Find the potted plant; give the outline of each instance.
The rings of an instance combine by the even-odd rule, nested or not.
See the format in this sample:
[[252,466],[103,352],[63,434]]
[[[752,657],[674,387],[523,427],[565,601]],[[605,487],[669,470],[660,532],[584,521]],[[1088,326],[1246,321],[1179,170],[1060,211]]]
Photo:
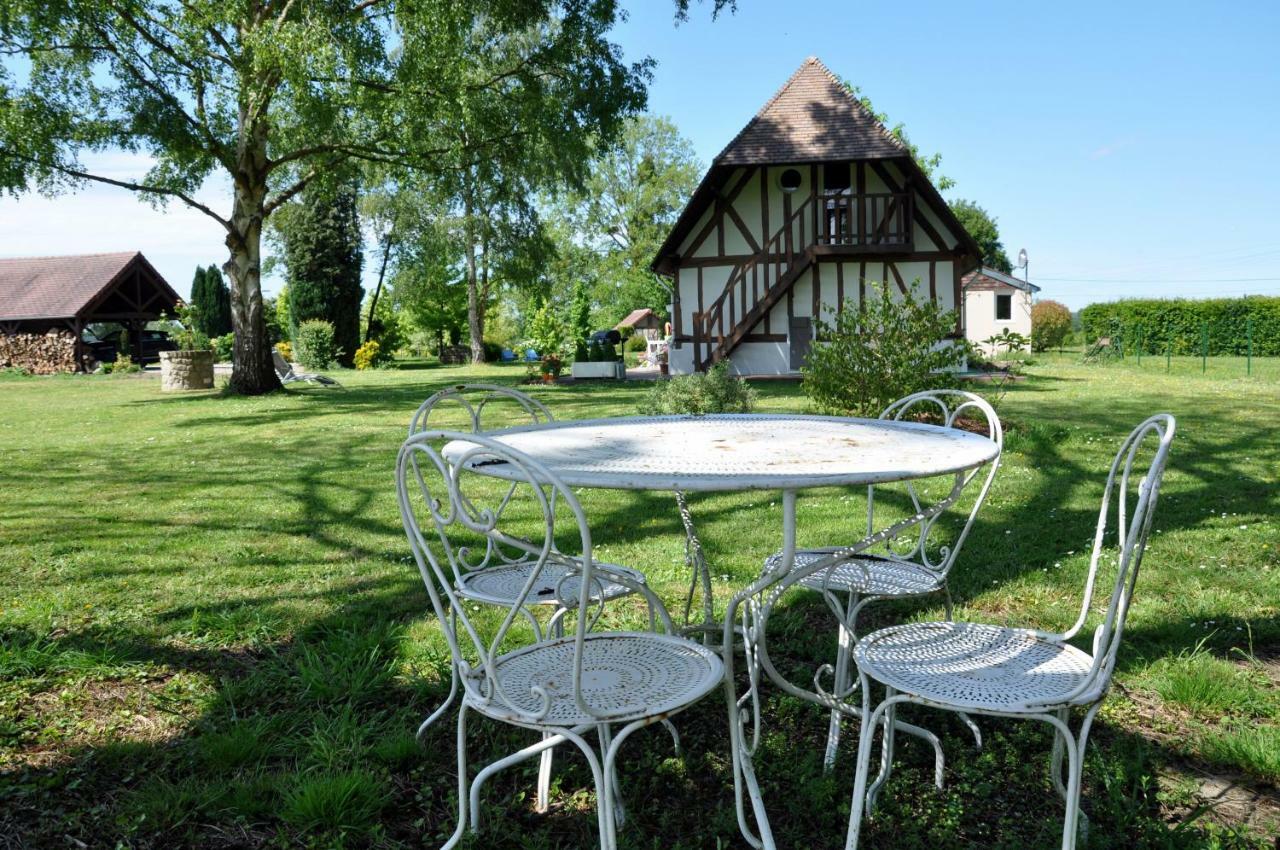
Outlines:
[[211,389],[213,384],[215,352],[207,336],[195,328],[194,322],[195,308],[180,301],[177,306],[177,329],[171,332],[171,337],[178,346],[178,351],[160,351],[161,377],[161,390],[168,391]]
[[669,373],[669,365],[668,360],[669,354],[667,345],[663,344],[656,349],[654,357],[659,367],[660,375],[667,376]]
[[545,355],[541,360],[540,371],[544,383],[554,383],[558,378],[563,368],[563,364],[559,355],[555,353]]

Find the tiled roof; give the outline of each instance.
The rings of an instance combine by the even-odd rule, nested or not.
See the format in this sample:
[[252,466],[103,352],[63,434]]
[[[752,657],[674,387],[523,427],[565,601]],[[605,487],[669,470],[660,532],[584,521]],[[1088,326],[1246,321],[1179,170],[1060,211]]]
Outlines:
[[1006,285],[1027,292],[1033,293],[1041,291],[1039,287],[989,267],[983,267],[966,275],[962,279],[962,288],[968,288],[972,285],[977,284],[979,289],[987,286]]
[[904,156],[910,153],[816,57],[809,57],[783,86],[715,159],[715,164],[736,166],[775,163],[833,161]]
[[630,327],[634,327],[636,324],[650,316],[654,315],[653,310],[649,308],[639,308],[631,312],[615,326],[615,328]]
[[137,257],[142,257],[137,251],[116,253],[70,256],[0,259],[0,320],[55,319],[70,318],[76,315],[119,275]]

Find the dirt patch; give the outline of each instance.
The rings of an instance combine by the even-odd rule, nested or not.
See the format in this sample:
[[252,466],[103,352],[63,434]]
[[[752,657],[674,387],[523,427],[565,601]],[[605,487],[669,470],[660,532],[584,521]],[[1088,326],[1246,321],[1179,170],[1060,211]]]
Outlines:
[[1162,790],[1166,791],[1168,797],[1178,801],[1169,805],[1168,812],[1172,819],[1181,820],[1189,816],[1198,808],[1205,807],[1206,811],[1201,816],[1220,824],[1235,828],[1243,827],[1258,835],[1280,835],[1280,793],[1276,789],[1257,785],[1246,777],[1234,774],[1209,771],[1187,763],[1170,763],[1161,768],[1158,777]]

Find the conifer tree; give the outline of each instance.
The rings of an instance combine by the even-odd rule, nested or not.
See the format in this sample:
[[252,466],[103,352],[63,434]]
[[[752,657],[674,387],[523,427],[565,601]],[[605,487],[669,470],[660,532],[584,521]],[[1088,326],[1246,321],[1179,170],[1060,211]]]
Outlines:
[[304,321],[316,319],[332,323],[339,363],[352,367],[354,354],[360,343],[360,311],[363,295],[361,284],[362,244],[357,215],[355,187],[349,184],[334,188],[316,184],[303,193],[302,202],[281,221],[287,277],[291,331]]

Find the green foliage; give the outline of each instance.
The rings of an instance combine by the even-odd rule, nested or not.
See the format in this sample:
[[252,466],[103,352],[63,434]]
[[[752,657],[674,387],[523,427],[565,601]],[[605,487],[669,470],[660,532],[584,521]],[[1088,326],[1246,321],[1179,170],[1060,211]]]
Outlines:
[[[691,143],[680,134],[678,128],[666,117],[642,115],[628,118],[615,145],[597,144],[580,191],[563,193],[547,202],[548,233],[557,250],[547,269],[554,286],[562,291],[586,289],[596,306],[594,319],[597,326],[611,326],[632,309],[646,306],[665,316],[671,296],[667,283],[648,268],[701,177],[702,168]],[[581,323],[584,337],[591,331],[591,321]],[[580,320],[570,322],[577,334]],[[582,309],[576,299],[572,311]]]
[[1027,337],[1006,327],[998,334],[986,338],[983,343],[991,348],[993,352],[997,353],[1002,349],[1008,354],[1025,349],[1032,342]]
[[604,362],[615,362],[621,359],[621,358],[614,344],[610,342],[606,342],[601,345],[601,360]]
[[[0,49],[10,60],[0,65],[0,191],[54,193],[92,179],[138,192],[155,202],[178,200],[215,219],[228,233],[228,272],[237,301],[252,303],[261,298],[262,230],[316,180],[351,172],[358,164],[377,163],[395,172],[416,169],[445,182],[489,162],[501,173],[523,168],[541,181],[578,176],[593,140],[615,138],[621,119],[642,106],[651,62],[625,63],[609,35],[624,13],[615,2],[513,3],[508,0],[428,0],[412,4],[177,3],[143,0],[121,7],[99,0],[49,4],[40,0],[16,0],[5,5],[0,31]],[[83,153],[117,148],[145,154],[154,163],[145,174],[86,173]],[[265,358],[235,364],[230,391],[257,395],[280,385]],[[350,359],[358,342],[344,315],[333,317],[344,359]],[[221,205],[196,199],[196,192],[211,179],[234,189]],[[261,351],[263,323],[236,329],[252,342],[244,351]],[[316,311],[294,316],[294,323],[322,315]]]
[[587,355],[586,360],[589,362],[602,362],[604,359],[603,349],[599,343],[593,340],[587,347]]
[[1164,354],[1170,345],[1173,355],[1200,355],[1203,330],[1207,324],[1209,356],[1247,354],[1250,322],[1252,326],[1252,351],[1255,356],[1280,356],[1280,296],[1247,296],[1249,297],[1194,300],[1180,299],[1130,299],[1089,305],[1080,311],[1080,317],[1087,339],[1109,337],[1127,353],[1136,352],[1140,346],[1143,354]]
[[720,362],[706,372],[679,376],[655,382],[639,405],[639,413],[646,415],[707,414],[716,413],[748,413],[756,406],[757,394],[745,381],[729,374],[727,362]]
[[648,346],[647,338],[642,334],[636,333],[628,337],[624,343],[624,350],[632,352],[639,352],[646,351]]
[[879,414],[890,402],[915,392],[949,385],[955,379],[950,373],[962,361],[964,350],[946,339],[955,329],[955,314],[918,295],[918,281],[901,299],[890,294],[888,284],[868,288],[868,298],[860,308],[852,306],[835,314],[833,323],[821,318],[817,322],[817,335],[802,371],[804,391],[816,407],[824,412],[871,417]]
[[591,301],[585,284],[580,280],[574,283],[573,292],[570,309],[569,331],[575,346],[582,345],[589,337],[591,333]]
[[294,352],[299,363],[308,369],[326,369],[331,367],[337,359],[338,353],[334,339],[334,328],[329,322],[312,318],[300,323],[294,333],[293,344]]
[[287,361],[292,361],[293,357],[293,350],[291,342],[287,340],[286,340],[275,343],[274,347],[285,359]]
[[956,200],[948,203],[952,212],[978,244],[982,252],[982,264],[1007,274],[1012,272],[1013,267],[1001,240],[996,219],[975,202],[967,200]]
[[547,301],[536,311],[530,320],[528,327],[529,345],[542,356],[561,354],[564,343],[564,329],[551,303]]
[[138,364],[134,363],[131,356],[122,352],[117,354],[116,361],[102,364],[102,370],[104,374],[135,374],[142,372],[142,367]]
[[360,307],[364,292],[361,286],[362,240],[357,217],[355,188],[349,184],[332,189],[323,184],[314,184],[303,194],[303,200],[276,222],[283,235],[284,255],[287,270],[290,320],[295,326],[310,320],[323,320],[332,325],[337,360],[343,365],[350,366],[360,341]]
[[275,297],[264,299],[263,306],[264,322],[268,339],[273,345],[284,341],[288,341],[290,337],[290,325],[288,313],[288,288],[286,284]]
[[[211,343],[207,335],[198,329],[197,324],[198,312],[193,305],[179,301],[176,307],[176,327],[170,331],[170,337],[181,351],[206,350],[211,349]],[[168,318],[162,313],[162,320]]]
[[1038,352],[1062,346],[1071,332],[1072,322],[1071,312],[1065,305],[1053,300],[1043,300],[1032,305],[1031,314],[1032,327],[1031,338],[1032,350]]
[[215,352],[215,357],[218,362],[225,362],[232,359],[234,348],[235,335],[232,331],[211,340],[212,347]]
[[224,280],[221,272],[215,264],[204,268],[198,267],[192,282],[190,302],[196,310],[196,323],[200,331],[210,338],[223,336],[232,332],[232,319],[230,301],[230,291]]
[[364,370],[372,368],[376,366],[384,359],[381,354],[380,344],[375,340],[368,340],[357,349],[354,359],[354,365],[357,370]]

